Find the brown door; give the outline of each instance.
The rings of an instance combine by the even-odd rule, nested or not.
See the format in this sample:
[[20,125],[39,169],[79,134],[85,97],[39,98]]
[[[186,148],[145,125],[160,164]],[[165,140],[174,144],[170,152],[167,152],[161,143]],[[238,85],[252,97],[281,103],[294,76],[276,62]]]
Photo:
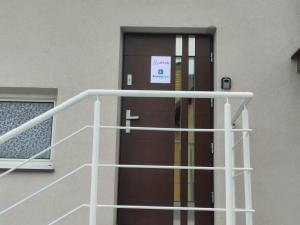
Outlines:
[[[187,54],[188,42],[188,36],[184,36],[182,40],[183,51],[181,57],[176,57],[175,52],[176,35],[170,34],[166,35],[160,34],[126,34],[124,38],[123,89],[141,90],[187,90],[190,84],[189,67],[191,59]],[[127,205],[141,205],[172,206],[178,202],[182,206],[188,205],[191,200],[195,206],[211,207],[211,198],[209,202],[202,195],[211,197],[212,187],[212,173],[208,173],[151,169],[119,169],[118,204]],[[187,133],[152,131],[121,131],[120,153],[119,164],[179,165],[202,164],[211,165],[212,161],[210,146],[212,138],[211,134],[198,134],[192,137]],[[121,125],[126,126],[126,116],[130,115],[135,120],[130,120],[130,126],[163,127],[190,127],[189,123],[196,127],[201,126],[212,127],[212,119],[210,101],[198,101],[167,98],[122,98]],[[170,225],[175,223],[176,217],[173,211],[118,209],[117,225]],[[211,37],[200,36],[196,38],[194,76],[194,90],[211,90],[212,86],[211,65],[209,51],[208,65],[203,49],[211,49]],[[181,211],[180,218],[181,224],[187,224],[188,217],[193,217],[194,224],[201,225],[208,225],[213,224],[213,214],[201,212],[191,215]],[[158,78],[151,76],[151,65],[158,57],[165,57],[160,61],[166,64],[167,71],[158,71]],[[191,139],[194,147],[198,145],[201,153],[196,154],[197,148],[193,147],[191,154],[189,148]],[[190,113],[189,104],[193,104],[192,117]],[[197,85],[198,82],[206,82],[206,84]],[[170,74],[163,77],[165,72]],[[205,78],[196,78],[204,75]],[[210,163],[206,162],[209,157]],[[208,68],[203,68],[204,64]]]

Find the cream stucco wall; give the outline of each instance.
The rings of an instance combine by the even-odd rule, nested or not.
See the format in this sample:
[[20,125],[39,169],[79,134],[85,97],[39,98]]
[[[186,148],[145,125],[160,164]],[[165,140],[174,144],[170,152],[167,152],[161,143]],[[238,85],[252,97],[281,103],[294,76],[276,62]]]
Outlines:
[[[298,212],[300,197],[300,137],[300,77],[290,59],[291,54],[300,46],[300,0],[191,0],[187,1],[177,0],[133,0],[129,1],[121,0],[59,0],[30,0],[26,1],[0,0],[0,87],[25,87],[58,88],[57,102],[60,103],[84,90],[92,88],[120,88],[120,79],[122,59],[122,27],[128,27],[129,30],[165,32],[188,32],[190,27],[193,32],[206,32],[208,27],[215,27],[215,89],[220,90],[220,78],[225,75],[233,78],[233,91],[254,91],[255,98],[249,107],[250,111],[251,125],[254,131],[251,137],[252,164],[255,169],[253,176],[253,200],[256,211],[253,222],[257,225],[292,225],[300,223],[300,216]],[[14,210],[0,217],[0,225],[42,225],[89,200],[89,171],[87,167],[63,183]],[[8,206],[12,203],[71,170],[90,160],[91,145],[90,138],[91,131],[87,131],[71,142],[66,143],[55,149],[55,172],[19,172],[0,181],[0,209]],[[92,121],[92,99],[58,115],[56,119],[55,139],[58,140]],[[116,183],[115,171],[102,169],[100,177],[100,198],[102,202],[111,203],[115,200]],[[111,131],[105,131],[101,140],[101,161],[115,162],[117,158],[118,135]],[[118,101],[106,97],[103,101],[103,123],[115,125],[118,121]],[[224,206],[224,181],[221,174],[215,175],[216,206]],[[88,211],[83,209],[61,224],[87,225]],[[216,146],[215,165],[223,165],[223,136],[215,135]],[[113,211],[100,212],[98,223],[108,225],[114,223]],[[217,102],[215,110],[215,127],[222,127],[222,102]],[[224,224],[224,213],[216,213],[216,225]],[[239,205],[243,201],[239,198]],[[152,29],[141,29],[147,27]]]

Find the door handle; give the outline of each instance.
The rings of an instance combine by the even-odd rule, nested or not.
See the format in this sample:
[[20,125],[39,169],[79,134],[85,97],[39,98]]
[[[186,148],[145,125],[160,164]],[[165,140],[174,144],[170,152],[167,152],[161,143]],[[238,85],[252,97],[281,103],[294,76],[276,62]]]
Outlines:
[[139,118],[139,116],[135,115],[136,116],[131,115],[131,110],[126,110],[126,127],[127,127],[126,129],[126,133],[130,133],[131,120],[138,120]]
[[131,114],[131,110],[126,110],[126,120],[138,120],[139,118],[139,116],[132,116]]

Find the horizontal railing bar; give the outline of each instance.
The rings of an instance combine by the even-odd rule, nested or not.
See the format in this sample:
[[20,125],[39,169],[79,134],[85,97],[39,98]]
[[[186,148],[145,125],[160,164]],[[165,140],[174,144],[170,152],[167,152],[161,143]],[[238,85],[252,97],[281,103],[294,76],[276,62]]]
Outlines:
[[83,168],[89,166],[91,166],[91,164],[83,164],[83,165],[77,168],[63,176],[47,185],[35,192],[26,197],[19,201],[7,208],[1,211],[0,210],[0,215],[1,215],[16,207],[21,204],[37,195],[46,190],[70,176],[77,172]]
[[101,128],[108,129],[119,129],[124,130],[128,129],[132,130],[151,131],[167,131],[184,132],[204,132],[209,132],[220,131],[224,131],[224,129],[204,129],[186,128],[173,128],[155,127],[135,127],[117,126],[106,126],[102,125],[104,126],[100,126]]
[[[227,210],[224,208],[210,208],[190,207],[174,207],[154,206],[140,206],[134,205],[136,206],[130,205],[97,205],[98,208],[110,208],[129,209],[140,209],[169,210],[184,210],[189,211],[187,210],[194,211],[215,211],[224,212]],[[79,206],[68,212],[62,216],[61,216],[50,223],[47,225],[53,225],[70,215],[74,213],[80,209],[84,207],[90,207],[89,204],[83,204]],[[248,212],[252,213],[256,211],[252,209],[241,209],[237,208],[233,211],[240,212]]]
[[166,206],[155,206],[137,205],[104,205],[100,204],[102,205],[97,205],[97,207],[102,208],[109,208],[128,209],[138,209],[157,210],[173,210],[192,211],[219,211],[224,212],[227,210],[224,208],[214,208],[196,207],[184,207]]
[[233,168],[234,170],[239,171],[253,171],[253,168],[246,168],[240,167],[237,167]]
[[239,212],[248,212],[253,213],[256,211],[253,209],[245,209],[235,208],[234,211]]
[[202,91],[162,91],[154,90],[156,91],[144,90],[98,90],[90,89],[92,90],[87,90],[67,100],[61,104],[38,116],[33,119],[28,121],[20,126],[11,130],[0,137],[0,145],[12,138],[42,122],[50,118],[56,114],[78,103],[84,99],[90,96],[103,96],[136,97],[162,97],[173,98],[177,97],[188,98],[244,98],[245,100],[243,104],[247,104],[254,95],[250,92],[226,92],[214,91],[210,92]]
[[[119,129],[124,130],[128,129],[132,130],[157,131],[166,131],[185,132],[222,132],[225,130],[223,129],[206,129],[188,128],[173,128],[155,127],[134,127],[118,126],[106,125],[102,125],[99,127],[106,129]],[[250,132],[253,130],[251,129],[232,129],[232,131],[241,132]],[[91,124],[90,127],[92,127]]]
[[73,209],[62,216],[61,216],[50,223],[47,225],[51,225],[55,224],[68,216],[74,213],[80,209],[84,207],[89,207],[88,205],[84,204],[81,205]]
[[25,160],[21,162],[15,166],[8,170],[4,172],[0,175],[0,178],[2,178],[12,172],[26,164],[30,162],[39,156],[52,149],[60,144],[64,143],[65,141],[74,136],[80,133],[86,129],[90,127],[89,126],[85,126],[76,131],[64,138],[52,145],[40,152]]
[[[156,206],[138,205],[114,205],[104,204],[100,204],[96,206],[99,208],[109,208],[128,209],[137,209],[156,210],[173,210],[192,211],[214,211],[224,212],[227,210],[224,208],[215,208],[197,207],[184,207],[166,206]],[[236,212],[254,212],[254,210],[252,209],[235,209]]]
[[133,165],[125,164],[127,165],[121,164],[98,164],[99,167],[107,167],[124,168],[131,168],[148,169],[173,169],[196,170],[225,170],[225,168],[223,167],[206,167],[188,166],[175,166],[157,165]]
[[180,98],[251,98],[255,95],[251,92],[233,92],[211,91],[173,91],[151,90],[106,90],[104,89],[100,90],[94,89],[90,89],[89,91],[88,89],[89,95],[106,96],[132,97],[156,97],[175,98],[173,97]]
[[[225,167],[207,167],[189,166],[177,166],[159,165],[142,165],[124,164],[98,164],[99,167],[105,167],[124,168],[131,168],[150,169],[173,169],[198,170],[225,170]],[[250,168],[242,168],[236,167],[238,168],[234,168],[234,170],[241,171],[241,170],[246,171],[250,171],[254,169]]]

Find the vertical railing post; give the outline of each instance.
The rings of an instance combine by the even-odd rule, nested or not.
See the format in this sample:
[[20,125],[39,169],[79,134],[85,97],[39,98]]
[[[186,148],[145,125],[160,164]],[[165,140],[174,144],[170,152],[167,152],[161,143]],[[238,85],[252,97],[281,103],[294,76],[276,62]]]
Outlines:
[[[249,210],[252,209],[252,200],[251,179],[251,171],[247,170],[248,171],[244,171],[244,182],[245,202],[245,208]],[[250,136],[248,131],[244,131],[243,134],[243,155],[244,167],[246,168],[250,168],[250,143],[249,136]],[[243,129],[249,129],[249,122],[248,111],[246,107],[245,106],[242,112],[242,123]],[[246,225],[253,225],[253,217],[252,212],[246,212],[245,215],[245,221]]]
[[[235,170],[233,169],[232,172],[232,194],[233,192],[232,197],[232,206],[234,210],[236,207],[236,185],[235,174]],[[235,150],[233,146],[235,145],[235,133],[233,132],[231,132],[232,136],[232,143],[231,147],[232,151],[232,168],[234,168],[235,168]],[[236,213],[237,212],[233,211],[233,224],[236,224]]]
[[235,225],[234,222],[234,217],[233,196],[233,176],[232,145],[232,134],[231,113],[231,106],[229,103],[228,98],[224,106],[224,124],[225,132],[224,130],[225,144],[225,177],[226,209],[226,225]]
[[96,225],[97,219],[97,205],[98,185],[98,170],[99,158],[99,154],[100,124],[100,102],[97,96],[97,99],[94,104],[94,112],[93,133],[93,145],[92,156],[91,177],[91,182],[90,203],[90,210],[89,221],[89,225]]

